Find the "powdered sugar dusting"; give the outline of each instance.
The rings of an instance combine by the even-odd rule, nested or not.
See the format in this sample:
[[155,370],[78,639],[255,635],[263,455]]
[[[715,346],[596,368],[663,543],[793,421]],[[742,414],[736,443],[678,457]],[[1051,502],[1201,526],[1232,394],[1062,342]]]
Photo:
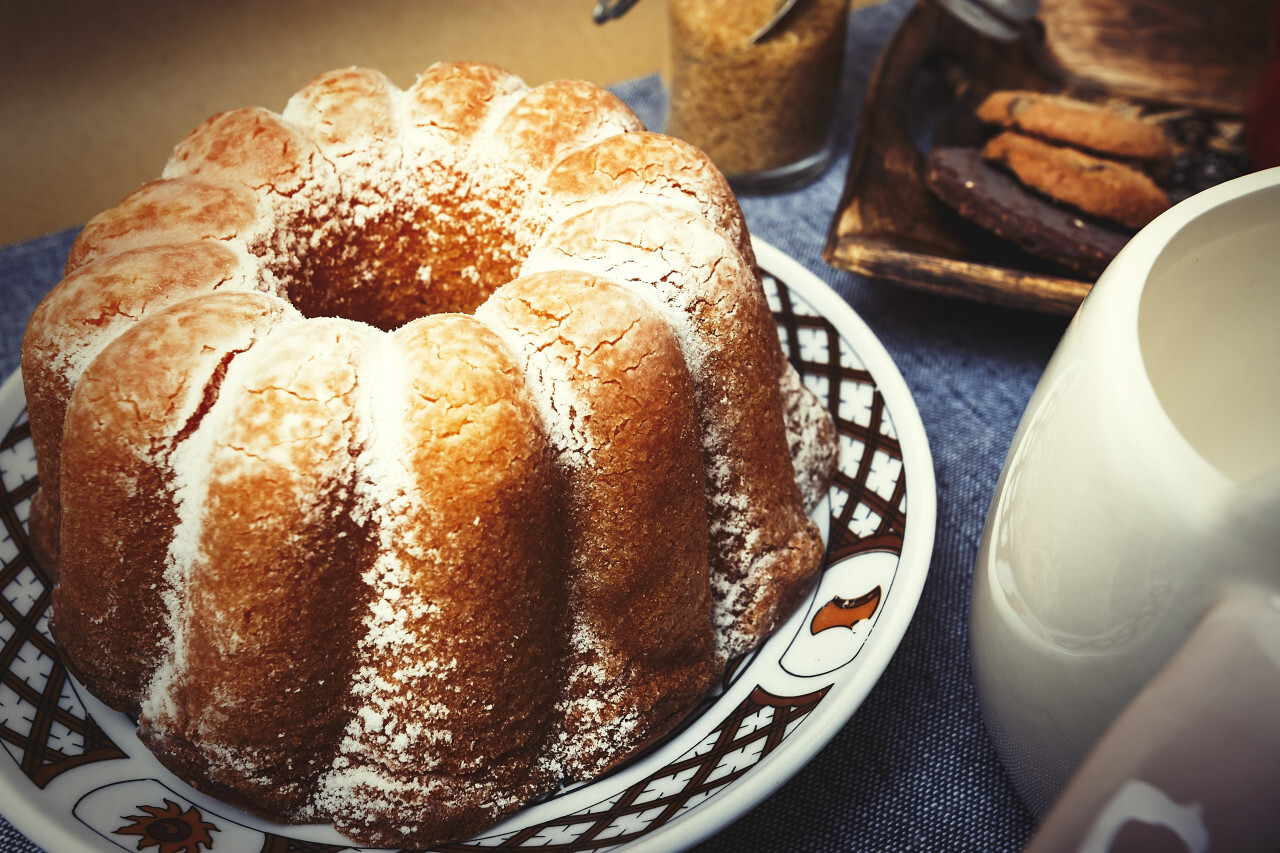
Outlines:
[[780,388],[789,446],[795,469],[797,481],[806,510],[812,511],[823,499],[838,462],[839,446],[832,416],[822,405],[814,393],[805,387],[799,374],[788,361],[780,377]]
[[486,323],[504,342],[512,354],[521,364],[529,385],[531,398],[538,409],[543,427],[560,465],[572,470],[589,464],[589,455],[595,443],[592,437],[589,417],[590,403],[582,398],[565,362],[548,354],[535,335],[511,328],[497,318],[491,304],[487,303],[477,310],[476,317]]
[[[225,241],[242,258],[232,285],[284,296],[312,319],[333,312],[386,329],[398,328],[422,313],[474,310],[492,290],[519,274],[574,268],[626,285],[671,326],[690,369],[699,377],[716,362],[719,345],[697,319],[711,311],[736,311],[714,283],[724,264],[747,263],[697,208],[719,206],[717,199],[682,195],[675,207],[654,202],[653,192],[620,193],[607,206],[579,199],[569,220],[544,189],[550,169],[537,135],[550,136],[555,119],[530,108],[510,123],[532,92],[521,84],[492,91],[473,136],[418,118],[408,92],[364,76],[373,89],[370,102],[328,101],[324,91],[293,98],[282,113],[285,128],[313,147],[285,174],[254,186],[262,218]],[[418,536],[416,522],[431,514],[405,461],[416,442],[404,417],[410,380],[395,336],[347,321],[293,318],[231,360],[217,398],[164,464],[172,466],[178,521],[167,555],[165,601],[172,639],[143,703],[143,725],[162,735],[184,737],[178,688],[188,673],[187,640],[193,624],[187,594],[190,576],[212,558],[206,551],[211,471],[218,465],[249,480],[268,462],[287,470],[294,450],[287,444],[229,448],[225,436],[247,426],[237,420],[237,398],[266,390],[250,381],[288,341],[310,336],[321,349],[337,334],[358,340],[352,355],[354,408],[339,427],[356,456],[332,459],[331,472],[352,499],[356,524],[372,545],[362,578],[369,600],[356,667],[346,688],[350,711],[332,766],[322,776],[307,811],[373,842],[427,844],[453,813],[481,813],[494,820],[563,775],[600,770],[616,748],[644,739],[646,720],[627,703],[590,624],[578,619],[566,641],[576,658],[553,716],[574,720],[575,738],[548,745],[527,778],[486,767],[492,757],[452,761],[466,730],[457,698],[468,649],[442,611],[450,605],[419,591],[419,573],[441,562],[451,544]],[[522,366],[543,428],[563,474],[590,468],[596,447],[589,403],[573,378],[573,367],[482,307],[476,313]],[[754,547],[753,529],[739,521],[747,500],[730,487],[737,475],[719,452],[728,439],[718,418],[708,417],[702,429],[713,537]],[[740,575],[713,576],[717,643],[722,651],[754,640],[739,625],[738,614],[750,604]],[[571,139],[555,141],[553,160],[612,135],[639,129],[629,112],[605,110],[582,121]],[[224,749],[212,730],[205,742],[192,745],[242,778],[269,785],[265,754]],[[66,350],[62,372],[73,380],[116,333],[111,330]],[[274,426],[284,433],[305,437],[312,424],[286,411]],[[502,134],[516,125],[529,145],[517,155]],[[341,123],[361,111],[382,130],[370,135],[360,121]],[[809,441],[817,429],[801,418],[797,442]],[[702,404],[710,410],[727,403],[704,388]],[[310,389],[281,381],[277,386],[304,397]],[[329,496],[310,496],[318,514]],[[318,481],[327,473],[318,466],[308,477]],[[182,161],[166,173],[199,166]]]
[[[238,482],[251,483],[258,477],[280,482],[282,471],[298,475],[297,507],[304,527],[329,526],[332,498],[343,503],[342,484],[350,481],[346,429],[349,422],[345,399],[354,387],[353,373],[343,377],[341,363],[359,354],[359,338],[367,333],[360,325],[337,319],[303,321],[289,308],[290,317],[255,339],[246,326],[243,342],[227,356],[225,375],[207,412],[168,457],[178,520],[167,552],[165,605],[169,615],[171,639],[142,706],[143,725],[154,732],[186,738],[189,733],[170,729],[188,715],[176,707],[183,683],[196,669],[188,658],[189,635],[196,615],[188,599],[193,576],[218,563],[207,548],[218,528],[210,523],[208,508],[212,488]],[[240,753],[227,757],[214,734],[196,746],[227,766],[255,767],[255,758]],[[292,408],[282,417],[271,417],[277,410],[264,401],[281,396],[310,401],[309,415]],[[253,633],[238,634],[234,626],[220,640],[233,649],[253,642]],[[306,357],[307,350],[319,344],[318,354],[335,354],[337,365]],[[338,483],[338,488],[326,491],[313,488],[319,482]]]
[[[773,343],[748,344],[741,337],[767,322],[770,333],[774,330],[758,280],[722,230],[684,209],[624,198],[569,218],[547,231],[527,259],[522,274],[565,268],[579,270],[627,284],[638,294],[659,299],[695,378],[706,470],[706,494],[710,528],[714,591],[713,610],[718,652],[731,657],[757,643],[759,625],[744,623],[744,617],[757,609],[757,598],[772,595],[769,579],[774,570],[775,550],[789,547],[786,541],[769,542],[759,532],[768,522],[763,505],[752,500],[750,491],[763,481],[757,468],[760,457],[743,451],[760,437],[741,433],[744,424],[737,411],[752,388],[779,381],[771,366],[783,363],[779,353],[767,362],[758,355],[744,359],[740,353]],[[777,448],[786,453],[785,424],[778,420]]]

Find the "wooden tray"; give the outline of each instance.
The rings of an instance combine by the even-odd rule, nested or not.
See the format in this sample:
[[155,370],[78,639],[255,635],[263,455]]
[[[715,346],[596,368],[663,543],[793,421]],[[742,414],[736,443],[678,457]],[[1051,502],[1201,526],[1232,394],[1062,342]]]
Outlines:
[[1047,313],[1071,314],[1093,283],[978,232],[942,205],[928,190],[923,179],[926,155],[920,124],[921,89],[942,89],[945,105],[933,139],[975,145],[982,131],[971,117],[974,106],[993,90],[1013,88],[1060,92],[1093,99],[1110,96],[1163,105],[1193,107],[1226,116],[1242,116],[1252,84],[1265,55],[1267,22],[1274,0],[1042,0],[1040,13],[1021,41],[1009,44],[984,38],[929,0],[918,0],[883,51],[867,89],[841,203],[831,225],[824,254],[828,264],[901,285],[962,298]]

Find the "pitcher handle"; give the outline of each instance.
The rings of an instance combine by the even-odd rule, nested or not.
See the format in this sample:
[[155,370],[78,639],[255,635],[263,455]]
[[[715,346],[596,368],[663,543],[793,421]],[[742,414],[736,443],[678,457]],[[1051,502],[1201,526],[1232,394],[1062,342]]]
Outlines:
[[1172,659],[1110,726],[1089,754],[1023,853],[1120,853],[1130,851],[1280,850],[1280,613],[1280,594],[1262,587],[1237,587],[1230,590],[1205,616]]

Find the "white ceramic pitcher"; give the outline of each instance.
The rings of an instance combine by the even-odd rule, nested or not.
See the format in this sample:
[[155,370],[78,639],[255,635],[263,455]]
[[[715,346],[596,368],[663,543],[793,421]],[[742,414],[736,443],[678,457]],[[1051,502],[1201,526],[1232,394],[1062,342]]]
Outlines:
[[[976,564],[970,627],[976,682],[987,725],[1022,797],[1037,816],[1045,816],[1089,754],[1093,778],[1072,784],[1072,818],[1043,825],[1042,849],[1105,849],[1128,818],[1147,809],[1146,826],[1174,832],[1191,850],[1205,849],[1230,800],[1233,820],[1241,830],[1240,801],[1269,786],[1259,804],[1280,827],[1280,494],[1280,168],[1231,181],[1182,201],[1140,232],[1110,265],[1075,316],[1034,392],[1009,452],[988,517]],[[1225,756],[1224,726],[1243,744],[1238,768],[1216,773]],[[1050,845],[1047,835],[1070,824],[1077,828]],[[1182,814],[1190,828],[1173,831]],[[1235,638],[1222,642],[1222,626]]]

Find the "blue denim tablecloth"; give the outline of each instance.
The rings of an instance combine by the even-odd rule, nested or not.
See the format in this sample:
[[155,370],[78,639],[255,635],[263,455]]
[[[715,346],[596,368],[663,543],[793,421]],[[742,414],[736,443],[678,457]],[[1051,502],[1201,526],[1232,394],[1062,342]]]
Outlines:
[[[900,368],[919,408],[933,451],[938,489],[938,529],[930,572],[914,621],[879,683],[847,725],[811,763],[758,808],[697,848],[698,853],[741,853],[745,851],[1015,851],[1025,845],[1034,825],[1003,771],[981,721],[970,668],[967,628],[972,567],[988,503],[1018,419],[1067,321],[930,296],[832,269],[820,258],[826,232],[839,201],[861,98],[880,48],[910,6],[906,0],[895,0],[852,15],[846,83],[848,114],[839,158],[821,180],[793,193],[741,198],[750,230],[797,259],[845,298],[878,336]],[[16,371],[22,330],[37,301],[56,282],[74,230],[0,250],[0,377]],[[656,75],[614,87],[652,128],[663,127],[666,94]],[[0,849],[32,853],[38,850],[0,818]]]

